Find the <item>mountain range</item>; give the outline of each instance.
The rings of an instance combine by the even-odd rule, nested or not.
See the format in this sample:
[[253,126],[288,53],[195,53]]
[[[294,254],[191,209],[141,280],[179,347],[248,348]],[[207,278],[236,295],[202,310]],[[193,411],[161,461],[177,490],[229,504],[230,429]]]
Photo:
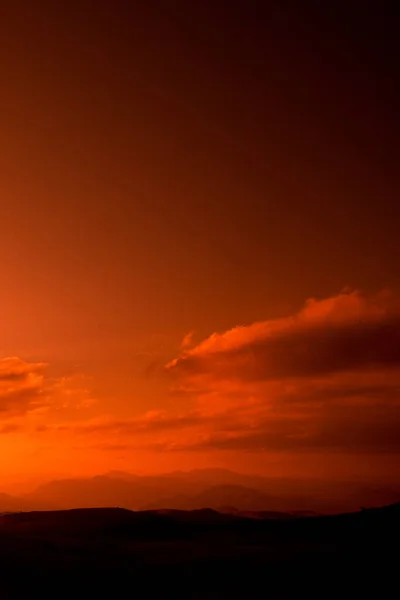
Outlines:
[[364,483],[332,482],[328,483],[310,479],[271,478],[242,474],[222,469],[205,469],[185,472],[178,471],[166,474],[142,476],[118,471],[113,471],[89,478],[60,479],[41,484],[32,493],[16,496],[0,493],[0,512],[14,512],[32,510],[46,510],[113,506],[133,510],[151,510],[168,509],[191,510],[208,508],[234,514],[238,511],[288,513],[330,513],[357,510],[362,506],[374,506],[393,503],[400,500],[400,486],[380,485]]

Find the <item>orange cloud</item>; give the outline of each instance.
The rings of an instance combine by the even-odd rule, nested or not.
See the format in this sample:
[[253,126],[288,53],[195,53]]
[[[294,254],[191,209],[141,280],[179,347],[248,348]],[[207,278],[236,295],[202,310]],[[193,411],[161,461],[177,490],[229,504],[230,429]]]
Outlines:
[[21,428],[19,424],[17,423],[6,423],[6,424],[0,427],[0,435],[8,434],[18,432]]
[[224,380],[258,381],[289,377],[308,376],[381,366],[399,367],[400,363],[400,312],[392,310],[385,296],[372,299],[366,298],[354,291],[321,301],[309,300],[304,309],[292,317],[261,322],[248,326],[237,327],[223,334],[214,334],[206,340],[167,365],[169,372],[181,378],[190,380],[200,376],[204,384],[209,376]]
[[46,364],[42,363],[28,363],[16,357],[8,357],[0,360],[0,418],[22,414],[39,409],[46,405],[48,401],[47,392],[44,375]]
[[175,415],[171,415],[163,411],[150,411],[137,418],[123,419],[116,419],[109,416],[96,418],[89,421],[70,424],[65,424],[50,426],[39,426],[36,430],[40,432],[53,431],[61,432],[66,431],[71,431],[75,434],[80,434],[123,435],[134,436],[142,434],[148,434],[170,430],[185,429],[204,422],[204,417],[199,413],[194,411]]
[[188,347],[192,346],[193,342],[193,338],[195,334],[195,331],[190,331],[184,336],[181,342],[181,348],[184,349],[188,348]]
[[89,391],[84,385],[82,376],[76,375],[56,379],[46,375],[47,363],[33,363],[25,361],[18,357],[7,357],[0,360],[0,420],[24,415],[28,413],[37,413],[53,407],[61,408],[86,406],[92,402]]
[[150,411],[136,418],[119,419],[109,415],[86,422],[41,427],[41,434],[70,437],[106,451],[115,449],[171,451],[211,451],[325,453],[400,453],[400,323],[395,300],[386,295],[368,298],[354,291],[319,301],[310,300],[299,313],[284,319],[271,320],[235,328],[225,333],[214,334],[167,365],[166,371],[173,379],[174,389],[179,391],[187,402],[186,408],[175,411]]
[[400,452],[400,316],[395,300],[385,293],[371,299],[357,292],[347,292],[321,301],[309,300],[300,312],[288,318],[271,320],[234,328],[226,333],[214,334],[167,365],[167,370],[174,378],[176,387],[192,392],[197,391],[197,407],[205,417],[213,415],[215,426],[199,439],[188,443],[184,447],[253,450],[285,450],[320,449],[348,451]]

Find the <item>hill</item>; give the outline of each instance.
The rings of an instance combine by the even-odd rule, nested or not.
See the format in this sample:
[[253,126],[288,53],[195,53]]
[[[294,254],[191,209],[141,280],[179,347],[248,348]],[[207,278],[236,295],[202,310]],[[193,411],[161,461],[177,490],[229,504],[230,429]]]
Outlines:
[[32,590],[40,591],[40,598],[69,597],[87,597],[88,590],[93,597],[111,596],[120,598],[151,597],[195,598],[199,599],[282,598],[304,595],[308,598],[360,598],[368,593],[380,598],[388,597],[397,577],[397,554],[395,550],[400,531],[400,504],[387,507],[334,516],[282,520],[252,519],[231,515],[223,515],[211,510],[189,512],[177,511],[154,511],[136,512],[120,509],[79,509],[67,511],[33,512],[0,516],[0,570],[3,598],[27,598]]

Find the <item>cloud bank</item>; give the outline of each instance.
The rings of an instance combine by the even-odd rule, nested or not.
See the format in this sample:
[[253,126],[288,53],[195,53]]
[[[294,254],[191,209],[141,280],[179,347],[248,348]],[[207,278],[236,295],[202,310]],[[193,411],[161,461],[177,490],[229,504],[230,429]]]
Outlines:
[[[184,352],[166,367],[177,388],[197,393],[198,408],[205,418],[214,415],[216,427],[201,438],[185,447],[198,448],[287,451],[400,452],[400,314],[396,300],[386,293],[370,298],[356,292],[347,292],[324,300],[309,300],[297,315],[236,327],[224,333],[215,333],[195,347]],[[222,421],[226,426],[221,430]]]
[[400,314],[389,310],[382,297],[370,300],[354,292],[319,301],[309,300],[303,310],[291,317],[261,322],[248,326],[237,327],[223,334],[214,334],[196,347],[186,352],[166,366],[170,372],[184,378],[199,376],[242,381],[264,381],[294,377],[310,377],[340,372],[382,367],[398,367],[400,363]]
[[[59,436],[73,434],[74,439],[101,447],[106,451],[111,449],[218,452],[226,451],[254,453],[322,454],[380,455],[400,453],[400,315],[396,298],[386,293],[371,298],[356,292],[346,292],[323,300],[309,300],[299,312],[288,317],[238,326],[226,332],[213,334],[198,344],[190,347],[184,344],[180,355],[165,367],[173,393],[179,392],[179,410],[153,410],[134,418],[118,419],[111,414],[88,422],[42,428]],[[20,375],[9,368],[8,383],[18,385]]]

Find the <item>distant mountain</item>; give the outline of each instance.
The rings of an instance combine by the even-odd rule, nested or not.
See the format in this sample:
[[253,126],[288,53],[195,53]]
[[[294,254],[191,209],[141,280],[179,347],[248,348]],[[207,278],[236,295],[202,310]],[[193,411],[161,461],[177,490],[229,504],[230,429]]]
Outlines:
[[61,509],[75,508],[108,507],[112,506],[130,509],[136,509],[150,497],[152,491],[145,483],[126,480],[118,477],[99,476],[91,478],[56,480],[39,486],[35,492],[29,497],[43,504],[49,503]]
[[103,476],[115,479],[121,479],[127,481],[137,481],[141,479],[142,478],[138,475],[117,470],[113,470],[108,472]]
[[0,493],[0,513],[16,512],[37,510],[39,509],[39,505],[34,499],[30,500],[26,498],[20,497],[15,497],[4,493]]
[[177,479],[204,484],[208,486],[215,485],[229,484],[246,485],[257,482],[260,484],[265,483],[266,479],[255,475],[241,474],[227,469],[217,468],[210,468],[206,469],[196,469],[189,471],[176,471],[159,476],[162,477]]
[[376,506],[400,501],[400,486],[380,486],[361,483],[282,478],[271,478],[240,474],[224,469],[200,469],[187,472],[179,471],[158,475],[141,476],[119,471],[114,471],[90,478],[63,479],[42,484],[34,492],[14,501],[10,498],[0,506],[0,511],[19,510],[21,506],[37,507],[41,509],[107,507],[112,506],[135,510],[183,509],[188,510],[207,508],[233,513],[237,511],[266,511],[304,514],[344,512],[357,510],[362,506]]
[[106,475],[87,478],[55,480],[41,485],[29,498],[42,503],[48,503],[59,508],[83,508],[116,506],[133,510],[138,510],[149,502],[175,494],[194,494],[200,492],[203,486],[171,476],[165,477],[152,476],[142,477],[119,472],[112,472]]
[[224,485],[219,485],[208,488],[198,495],[194,500],[197,507],[202,506],[206,506],[210,508],[217,508],[222,506],[231,505],[235,506],[242,510],[259,510],[276,507],[282,504],[282,498],[277,498],[271,495],[267,495],[259,490],[239,485],[226,484]]
[[147,509],[168,508],[173,508],[187,510],[194,510],[204,508],[219,510],[224,507],[230,506],[242,510],[260,510],[264,509],[268,506],[276,506],[283,502],[281,499],[266,495],[258,490],[237,485],[230,485],[226,484],[213,486],[205,489],[200,493],[191,497],[183,495],[178,495],[168,498],[163,498],[149,503],[143,507]]

